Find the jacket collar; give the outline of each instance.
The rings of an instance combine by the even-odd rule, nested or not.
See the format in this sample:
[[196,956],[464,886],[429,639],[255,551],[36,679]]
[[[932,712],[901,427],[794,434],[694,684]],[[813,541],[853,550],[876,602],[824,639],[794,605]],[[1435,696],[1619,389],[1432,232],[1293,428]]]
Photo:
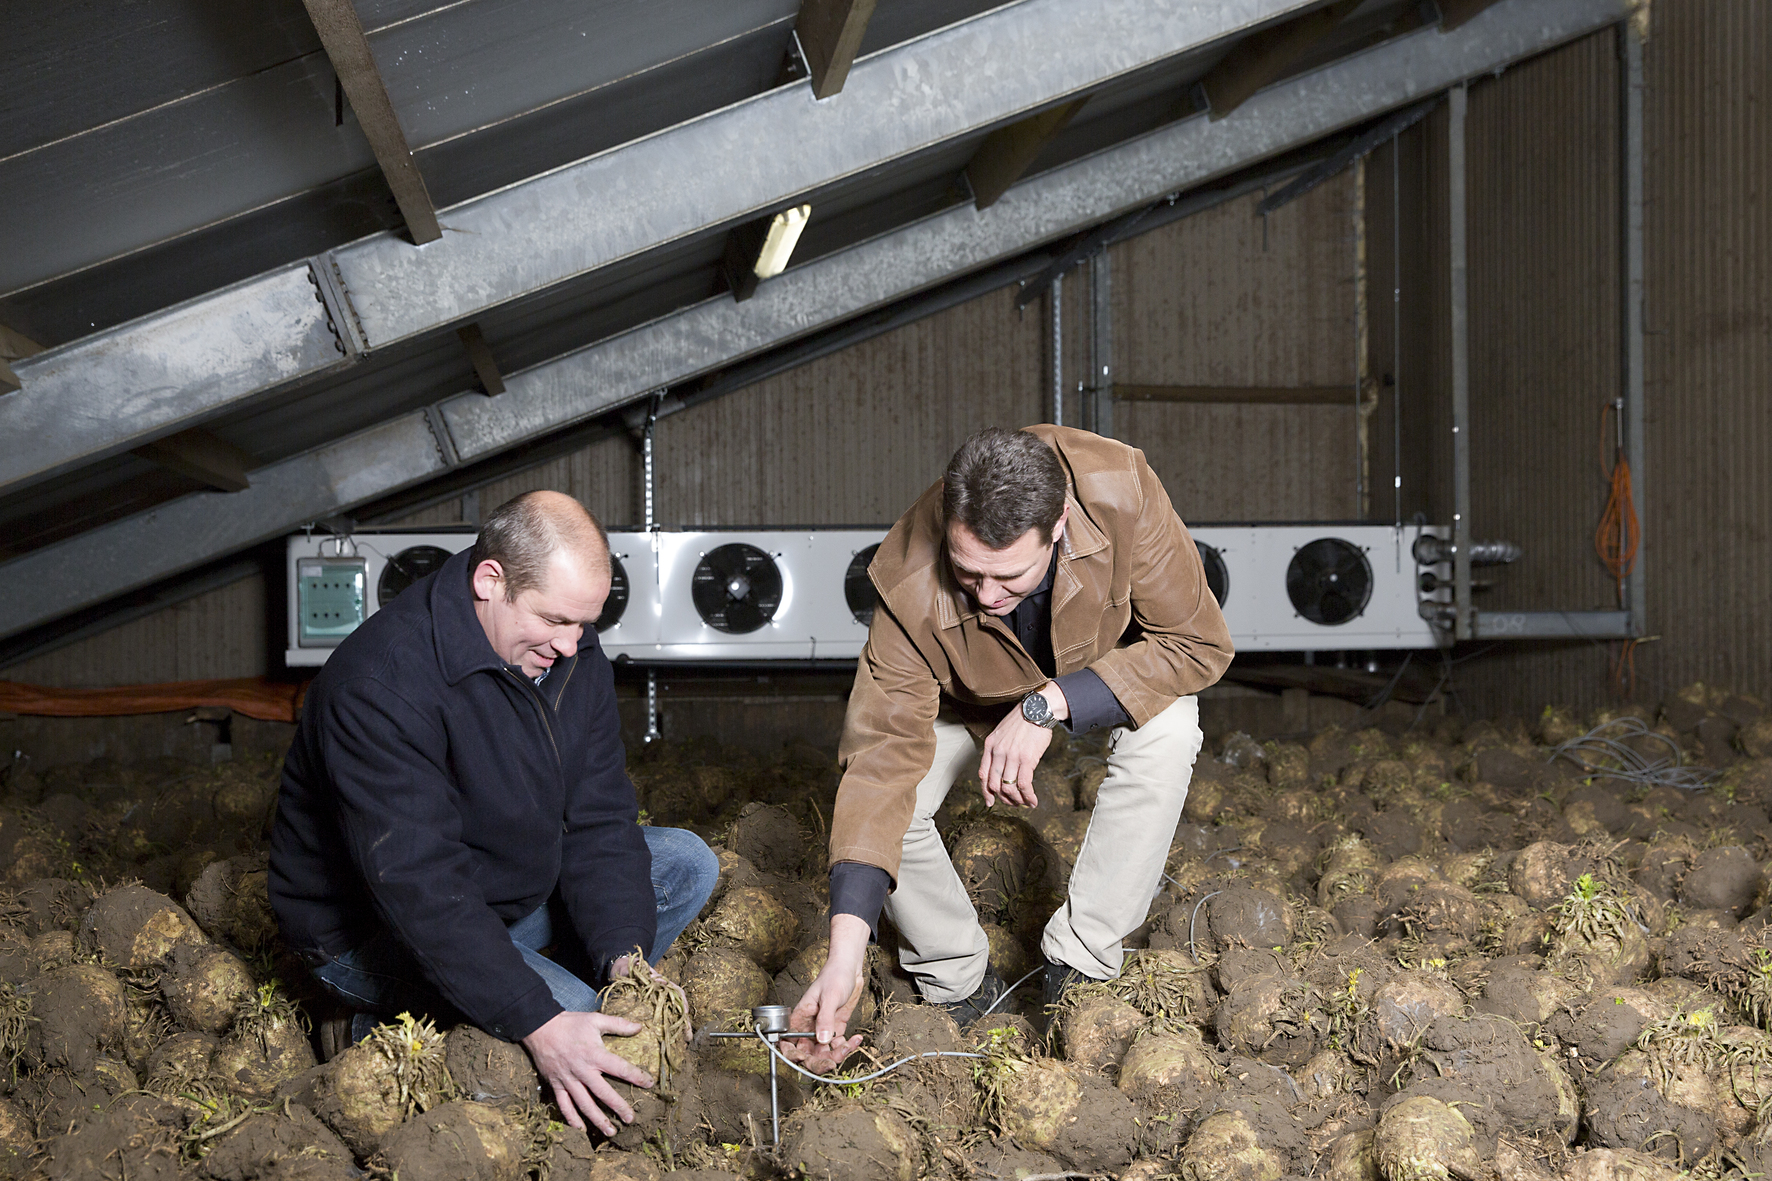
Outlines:
[[[1081,589],[1081,581],[1068,570],[1069,562],[1096,554],[1109,546],[1107,536],[1085,514],[1072,491],[1067,490],[1066,505],[1069,510],[1064,534],[1059,544],[1059,558],[1053,581],[1051,609],[1054,614]],[[984,616],[955,579],[946,557],[944,534],[936,564],[940,590],[937,596],[937,623],[940,628],[949,629]]]
[[473,673],[481,671],[500,671],[506,667],[493,650],[475,611],[471,583],[472,562],[470,549],[455,553],[433,576],[428,590],[432,629],[438,663],[448,684],[457,684]]

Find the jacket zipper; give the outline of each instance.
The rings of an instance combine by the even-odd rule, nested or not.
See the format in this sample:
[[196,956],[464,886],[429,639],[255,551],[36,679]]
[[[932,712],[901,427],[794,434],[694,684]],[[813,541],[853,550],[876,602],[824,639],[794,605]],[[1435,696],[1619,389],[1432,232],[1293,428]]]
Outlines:
[[539,691],[532,683],[528,683],[519,675],[508,668],[504,670],[526,688],[527,695],[542,721],[555,756],[557,766],[563,771],[563,763],[551,725],[547,717],[548,709]]

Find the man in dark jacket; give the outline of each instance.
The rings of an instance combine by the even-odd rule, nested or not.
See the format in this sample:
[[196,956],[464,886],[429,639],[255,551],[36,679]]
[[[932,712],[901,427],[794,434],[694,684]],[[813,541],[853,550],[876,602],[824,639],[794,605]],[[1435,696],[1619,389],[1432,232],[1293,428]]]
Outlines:
[[324,985],[358,1011],[353,1037],[401,1009],[460,1015],[493,1035],[526,1045],[570,1124],[614,1132],[603,1107],[627,1122],[633,1113],[603,1076],[650,1086],[650,1078],[601,1046],[602,1034],[634,1034],[634,1024],[598,1013],[597,984],[643,966],[637,948],[654,964],[701,908],[717,879],[717,860],[693,833],[638,826],[635,791],[626,775],[610,666],[591,630],[611,587],[609,551],[601,526],[574,499],[537,491],[502,505],[485,523],[475,544],[376,613],[340,645],[310,689],[284,770],[269,871],[269,893],[285,938]]

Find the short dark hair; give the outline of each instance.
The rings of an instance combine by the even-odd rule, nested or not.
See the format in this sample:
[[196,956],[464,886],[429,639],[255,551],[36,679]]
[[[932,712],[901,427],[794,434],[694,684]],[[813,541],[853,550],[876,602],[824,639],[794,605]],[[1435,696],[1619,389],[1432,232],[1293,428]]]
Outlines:
[[586,557],[599,552],[606,561],[609,553],[607,531],[599,520],[575,501],[564,507],[545,492],[531,491],[504,502],[481,525],[471,556],[471,568],[477,568],[482,561],[497,561],[503,572],[506,601],[513,601],[521,591],[542,586],[553,554],[563,548]]
[[983,545],[993,550],[1005,549],[1031,529],[1038,529],[1046,544],[1051,542],[1053,531],[1065,507],[1066,481],[1063,468],[1050,446],[1028,431],[990,427],[973,434],[955,452],[944,474],[942,504],[945,524],[963,523]]

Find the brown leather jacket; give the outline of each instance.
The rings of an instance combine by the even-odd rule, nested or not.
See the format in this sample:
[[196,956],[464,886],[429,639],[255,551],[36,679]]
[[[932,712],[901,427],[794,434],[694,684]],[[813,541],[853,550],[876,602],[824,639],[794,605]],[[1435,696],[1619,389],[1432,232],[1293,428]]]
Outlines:
[[[913,814],[916,789],[934,758],[933,722],[945,707],[976,727],[994,725],[1019,699],[1048,681],[1002,620],[982,613],[955,581],[947,562],[939,480],[892,527],[868,569],[879,598],[848,705],[840,756],[844,771],[832,821],[830,859],[878,865],[896,879],[902,842]],[[1053,583],[1052,634],[1058,676],[1091,667],[1113,692],[1137,727],[1180,698],[1217,682],[1234,656],[1230,637],[1191,538],[1140,450],[1078,429],[1039,425],[1026,428],[1053,448],[1067,472],[1069,516]]]

